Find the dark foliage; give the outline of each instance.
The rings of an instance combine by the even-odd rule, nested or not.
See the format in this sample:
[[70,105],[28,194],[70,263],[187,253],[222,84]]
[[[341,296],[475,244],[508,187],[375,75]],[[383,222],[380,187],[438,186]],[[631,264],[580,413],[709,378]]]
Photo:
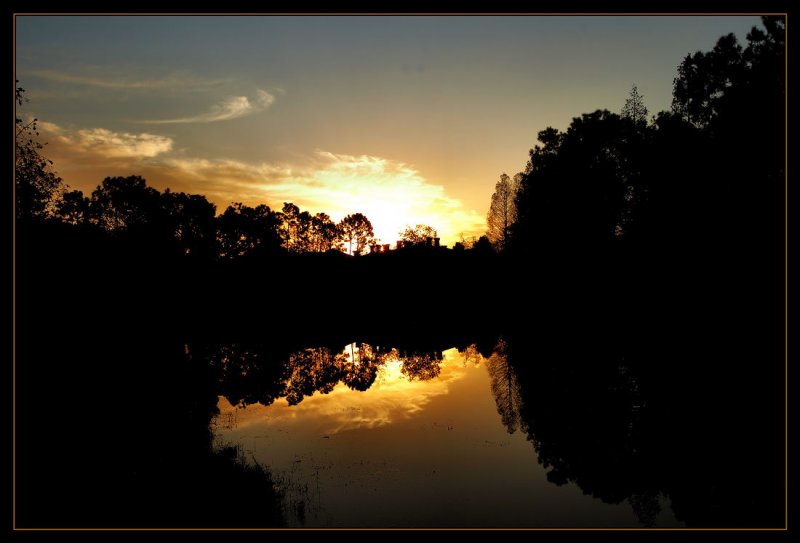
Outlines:
[[[26,527],[190,527],[277,525],[282,518],[268,470],[243,463],[232,449],[213,450],[209,426],[220,394],[235,404],[270,403],[281,396],[294,405],[341,382],[357,392],[370,388],[387,356],[397,357],[410,380],[436,377],[442,349],[472,345],[487,357],[503,335],[489,366],[499,411],[510,432],[524,430],[554,484],[572,483],[610,504],[628,500],[644,526],[655,522],[659,494],[669,497],[676,517],[693,527],[777,527],[783,522],[784,339],[785,27],[781,17],[764,17],[764,29],[753,29],[742,47],[732,35],[722,37],[712,51],[690,54],[679,66],[672,109],[645,121],[639,92],[622,115],[602,110],[575,117],[566,131],[541,130],[525,171],[497,188],[494,233],[456,251],[435,246],[433,228],[414,233],[427,240],[398,251],[364,253],[374,240],[370,220],[356,212],[336,224],[325,214],[312,215],[287,202],[280,211],[234,203],[219,215],[205,196],[154,190],[141,176],[108,177],[88,196],[66,189],[42,154],[35,123],[17,116],[16,159],[15,365],[17,526]],[[342,345],[356,344],[347,357]]]

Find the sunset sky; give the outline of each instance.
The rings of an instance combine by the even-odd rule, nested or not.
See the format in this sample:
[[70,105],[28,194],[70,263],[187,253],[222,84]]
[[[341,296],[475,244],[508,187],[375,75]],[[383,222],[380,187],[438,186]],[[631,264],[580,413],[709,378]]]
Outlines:
[[48,145],[44,152],[68,185],[88,193],[107,176],[140,174],[155,188],[204,194],[221,210],[234,201],[280,208],[287,200],[313,212],[325,211],[337,221],[347,213],[362,212],[372,221],[378,237],[390,244],[405,224],[426,223],[438,229],[444,243],[452,244],[462,231],[466,236],[483,234],[490,197],[500,174],[521,171],[538,132],[548,126],[565,129],[573,117],[598,109],[620,110],[632,84],[636,83],[651,114],[668,108],[676,67],[687,53],[711,49],[721,35],[734,31],[741,43],[759,17],[485,16],[256,17],[184,16],[16,16],[16,75],[30,100],[21,113],[40,118],[40,132]]

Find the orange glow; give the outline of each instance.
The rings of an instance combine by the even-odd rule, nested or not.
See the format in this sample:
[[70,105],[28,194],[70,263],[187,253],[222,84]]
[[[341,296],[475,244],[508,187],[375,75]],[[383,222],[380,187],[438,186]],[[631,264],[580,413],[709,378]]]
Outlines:
[[[267,407],[256,403],[243,409],[233,406],[223,397],[218,398],[220,414],[217,418],[217,425],[223,425],[224,421],[235,420],[237,429],[243,429],[254,424],[265,425],[271,428],[278,428],[291,424],[294,420],[314,421],[314,430],[326,435],[359,428],[372,428],[387,425],[399,420],[408,419],[423,409],[433,398],[447,394],[451,383],[462,379],[466,372],[463,355],[452,349],[444,352],[439,378],[428,381],[411,380],[401,372],[402,363],[397,357],[390,354],[380,369],[373,385],[365,393],[351,390],[341,382],[328,394],[315,394],[305,398],[299,405],[290,406],[284,397]],[[349,354],[349,347],[343,351]]]
[[102,128],[73,130],[50,122],[40,122],[44,141],[49,141],[48,154],[55,162],[59,173],[69,179],[70,186],[91,193],[99,180],[108,175],[127,175],[132,169],[144,176],[150,185],[160,190],[184,191],[203,194],[216,205],[220,214],[233,201],[252,206],[264,204],[279,210],[286,201],[312,213],[324,212],[337,222],[350,213],[362,213],[369,219],[379,243],[394,245],[406,225],[427,224],[437,229],[443,244],[453,245],[461,236],[481,235],[486,229],[484,212],[468,208],[435,180],[428,179],[411,165],[375,156],[355,156],[318,151],[289,162],[255,162],[222,158],[210,159],[174,152],[179,143],[170,137],[144,132],[115,132]]

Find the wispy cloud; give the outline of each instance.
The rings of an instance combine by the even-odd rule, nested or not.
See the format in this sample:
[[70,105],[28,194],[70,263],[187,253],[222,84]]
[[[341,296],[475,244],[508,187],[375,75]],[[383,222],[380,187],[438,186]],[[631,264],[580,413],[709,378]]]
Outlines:
[[245,96],[236,96],[230,97],[215,105],[207,112],[193,116],[168,119],[141,121],[148,124],[174,124],[197,123],[205,123],[229,120],[238,118],[265,110],[275,101],[275,97],[271,94],[263,90],[257,89],[255,98],[252,100]]
[[137,158],[151,158],[169,151],[173,148],[173,140],[167,137],[148,133],[139,133],[117,132],[102,128],[81,129],[74,131],[69,131],[53,123],[45,122],[39,122],[39,129],[45,137],[50,136],[61,145],[67,147],[69,151],[95,155],[100,157],[113,159],[118,158],[132,159]]
[[81,86],[87,86],[107,89],[132,90],[137,89],[144,90],[186,87],[209,86],[220,84],[223,80],[203,80],[184,74],[173,74],[166,77],[155,79],[137,79],[126,76],[121,76],[110,74],[103,76],[68,73],[51,70],[33,70],[27,73],[29,75],[56,82]]

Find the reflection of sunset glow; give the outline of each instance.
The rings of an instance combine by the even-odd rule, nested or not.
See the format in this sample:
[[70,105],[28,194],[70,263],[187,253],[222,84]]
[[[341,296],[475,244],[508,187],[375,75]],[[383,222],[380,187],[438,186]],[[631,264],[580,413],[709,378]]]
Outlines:
[[[243,409],[233,406],[222,396],[219,400],[220,418],[235,418],[238,430],[256,424],[276,428],[302,420],[306,430],[330,434],[358,428],[374,428],[410,417],[419,412],[435,397],[447,394],[451,383],[462,378],[465,372],[463,355],[453,349],[444,352],[439,378],[430,381],[410,380],[402,371],[402,362],[397,356],[395,351],[386,355],[385,362],[380,368],[376,380],[366,392],[353,391],[342,383],[337,384],[329,394],[315,394],[306,398],[298,405],[290,406],[284,397],[269,406],[254,404]],[[358,361],[358,350],[354,349],[355,357]]]
[[392,358],[387,358],[385,364],[379,369],[374,386],[377,387],[381,387],[394,386],[403,381],[407,382],[408,378],[402,373],[403,362],[396,357]]

